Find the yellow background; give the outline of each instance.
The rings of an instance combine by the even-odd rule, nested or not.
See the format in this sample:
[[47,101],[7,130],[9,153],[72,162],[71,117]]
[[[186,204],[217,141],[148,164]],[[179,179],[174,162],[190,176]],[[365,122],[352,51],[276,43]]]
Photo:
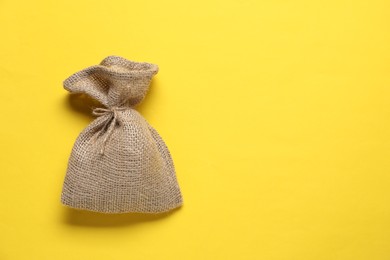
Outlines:
[[[313,1],[293,0],[103,1],[22,1],[0,0],[0,80],[1,92],[0,165],[0,259],[209,259],[390,260],[390,75],[390,3],[386,0],[355,1],[351,0]],[[119,55],[132,60],[156,63],[160,68],[147,97],[138,109],[163,137],[172,153],[184,199],[184,206],[170,214],[159,216],[125,214],[109,216],[70,210],[60,205],[60,194],[70,152],[77,135],[93,120],[89,108],[70,98],[61,82],[74,72],[98,63],[108,55]]]

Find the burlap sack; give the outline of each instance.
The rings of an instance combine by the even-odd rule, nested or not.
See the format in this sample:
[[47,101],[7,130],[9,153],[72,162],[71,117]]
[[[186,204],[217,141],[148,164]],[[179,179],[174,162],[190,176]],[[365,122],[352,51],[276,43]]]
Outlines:
[[166,145],[159,135],[133,107],[142,101],[147,92],[152,78],[158,71],[158,66],[150,63],[130,61],[116,56],[108,56],[99,65],[89,67],[74,74],[64,81],[64,88],[72,93],[85,93],[100,102],[105,108],[95,108],[93,112],[97,117],[78,137],[71,152],[61,198],[63,204],[73,208],[106,213],[120,213],[131,212],[154,213],[164,212],[180,206],[182,202],[182,197],[177,181],[171,156]]

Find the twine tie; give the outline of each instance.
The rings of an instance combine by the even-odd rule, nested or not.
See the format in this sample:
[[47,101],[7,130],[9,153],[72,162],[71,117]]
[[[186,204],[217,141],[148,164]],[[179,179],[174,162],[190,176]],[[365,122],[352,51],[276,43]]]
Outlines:
[[105,137],[104,137],[100,153],[102,156],[104,153],[106,144],[108,140],[111,136],[114,130],[115,126],[117,122],[120,123],[118,116],[118,111],[122,111],[126,109],[125,107],[113,107],[109,108],[95,108],[92,113],[93,115],[98,116],[104,116],[108,115],[109,117],[106,122],[102,129],[103,132],[105,128],[106,129],[108,130],[105,132]]

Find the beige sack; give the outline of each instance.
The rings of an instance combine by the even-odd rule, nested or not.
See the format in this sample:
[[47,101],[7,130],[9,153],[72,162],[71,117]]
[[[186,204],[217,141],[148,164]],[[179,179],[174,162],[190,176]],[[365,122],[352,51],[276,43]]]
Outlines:
[[152,78],[158,71],[158,66],[153,64],[130,61],[116,56],[108,56],[99,65],[89,67],[74,74],[64,81],[64,88],[72,93],[84,93],[99,101],[104,107],[94,109],[93,114],[98,116],[77,138],[71,153],[62,192],[61,200],[63,204],[73,208],[106,213],[120,213],[131,212],[154,213],[165,212],[180,206],[182,202],[182,196],[178,185],[172,160],[168,148],[157,132],[133,107],[142,101],[147,92]]

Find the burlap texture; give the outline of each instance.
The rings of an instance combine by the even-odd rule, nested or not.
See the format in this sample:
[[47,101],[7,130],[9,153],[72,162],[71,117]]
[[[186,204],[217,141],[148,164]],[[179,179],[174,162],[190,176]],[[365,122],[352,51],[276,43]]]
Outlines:
[[133,107],[142,101],[147,92],[152,78],[158,71],[158,66],[150,63],[130,61],[117,56],[108,56],[99,65],[89,67],[74,74],[64,81],[64,88],[72,93],[84,93],[100,102],[105,107],[94,109],[93,114],[98,116],[78,137],[71,152],[62,192],[61,200],[63,204],[73,208],[106,213],[123,213],[130,212],[153,213],[165,212],[180,206],[182,202],[182,198],[170,152],[162,139],[157,132]]

